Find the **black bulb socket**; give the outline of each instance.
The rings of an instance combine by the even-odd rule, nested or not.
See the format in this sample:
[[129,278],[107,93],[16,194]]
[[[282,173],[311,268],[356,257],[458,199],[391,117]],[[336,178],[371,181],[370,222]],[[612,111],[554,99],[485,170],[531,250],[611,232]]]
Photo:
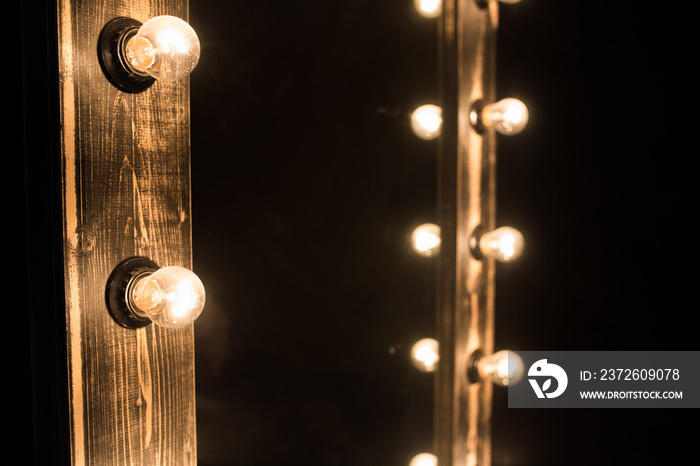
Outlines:
[[128,302],[129,287],[137,277],[146,274],[152,273],[159,269],[158,265],[149,259],[144,257],[135,256],[125,260],[115,267],[107,282],[105,297],[108,310],[113,319],[120,325],[126,328],[133,329],[137,329],[149,325],[152,321],[146,317],[141,316],[135,313]]
[[148,89],[156,81],[153,77],[137,72],[130,67],[124,54],[125,46],[130,38],[136,35],[142,23],[131,18],[125,17],[117,17],[106,24],[100,33],[98,40],[98,59],[103,72],[110,83],[121,91],[129,93],[139,93]]
[[484,354],[481,349],[476,349],[472,354],[469,359],[467,367],[467,378],[470,384],[479,383],[482,379],[479,374],[478,367],[479,361],[483,358]]

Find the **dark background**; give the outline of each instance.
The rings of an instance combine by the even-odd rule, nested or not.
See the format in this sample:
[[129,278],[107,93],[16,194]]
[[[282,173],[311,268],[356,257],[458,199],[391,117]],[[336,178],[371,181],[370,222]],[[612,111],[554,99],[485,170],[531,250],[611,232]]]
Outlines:
[[[436,144],[413,137],[407,119],[416,105],[438,101],[437,22],[418,17],[410,0],[372,1],[227,2],[191,1],[191,21],[203,43],[202,62],[192,76],[192,116],[194,265],[208,287],[208,308],[196,325],[199,455],[201,465],[311,464],[316,465],[406,465],[416,452],[431,450],[432,379],[412,368],[407,357],[414,340],[434,333],[434,260],[414,256],[407,239],[416,224],[435,220]],[[496,347],[526,350],[697,350],[695,323],[696,237],[693,225],[698,91],[692,2],[659,3],[526,0],[516,6],[502,5],[498,49],[498,95],[519,97],[530,107],[531,123],[520,136],[498,138],[498,223],[517,226],[526,236],[526,252],[518,262],[498,267]],[[685,464],[692,461],[693,410],[507,410],[506,390],[496,390],[493,421],[494,465]]]

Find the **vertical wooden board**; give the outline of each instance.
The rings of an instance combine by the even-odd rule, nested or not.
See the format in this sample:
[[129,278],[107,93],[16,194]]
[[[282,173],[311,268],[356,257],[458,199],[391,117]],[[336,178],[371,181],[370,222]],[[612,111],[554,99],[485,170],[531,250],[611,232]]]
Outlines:
[[439,271],[437,322],[440,345],[440,367],[436,381],[436,449],[440,463],[452,466],[488,466],[491,462],[490,424],[491,420],[492,386],[490,382],[468,383],[467,370],[471,355],[478,349],[487,355],[493,352],[494,328],[494,264],[492,259],[478,260],[471,255],[470,238],[478,225],[490,230],[495,228],[495,135],[492,129],[481,135],[473,129],[470,115],[473,104],[480,100],[491,102],[495,100],[495,36],[498,20],[497,2],[489,2],[482,8],[473,0],[454,0],[445,3],[441,28],[441,85],[444,124],[439,153],[439,212],[442,231]]
[[497,100],[495,86],[495,48],[498,19],[498,2],[490,2],[482,8],[474,7],[475,2],[470,2],[471,8],[465,8],[459,21],[461,26],[460,39],[463,51],[460,75],[465,77],[459,96],[460,181],[462,185],[458,195],[461,199],[458,210],[458,276],[463,277],[458,282],[458,293],[460,305],[457,309],[458,334],[456,348],[457,370],[455,379],[457,426],[458,438],[455,444],[455,456],[467,466],[489,466],[491,462],[491,421],[493,384],[489,381],[469,384],[467,376],[467,366],[472,354],[479,349],[486,355],[493,354],[494,336],[495,263],[493,258],[477,259],[472,256],[469,245],[470,237],[479,225],[488,231],[496,227],[496,141],[494,129],[479,135],[472,127],[470,115],[472,106],[476,101],[493,102]]
[[63,161],[64,247],[72,464],[196,464],[194,361],[192,329],[165,330],[152,324],[140,330],[124,329],[113,321],[105,306],[105,285],[112,270],[120,261],[135,255],[146,256],[162,266],[177,265],[191,268],[189,141],[189,88],[187,80],[171,83],[158,82],[141,94],[126,94],[113,87],[103,75],[97,59],[97,39],[104,24],[117,16],[127,16],[142,22],[156,15],[167,14],[187,19],[187,0],[136,1],[58,0],[59,58]]
[[456,328],[455,321],[457,238],[457,179],[456,173],[458,149],[458,102],[459,80],[457,72],[458,60],[457,24],[459,0],[451,0],[443,2],[443,11],[440,19],[439,60],[440,71],[439,76],[443,123],[438,148],[438,220],[441,230],[441,240],[436,277],[436,332],[439,343],[439,369],[436,374],[434,396],[434,448],[439,464],[453,465],[453,447],[455,435],[453,422],[454,414],[454,397]]

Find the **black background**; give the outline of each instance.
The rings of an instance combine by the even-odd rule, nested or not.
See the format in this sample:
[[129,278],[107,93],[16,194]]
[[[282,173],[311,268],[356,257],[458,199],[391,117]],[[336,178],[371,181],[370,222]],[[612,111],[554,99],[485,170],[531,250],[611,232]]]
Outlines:
[[[200,464],[406,465],[414,453],[431,450],[432,380],[411,368],[407,355],[414,340],[434,333],[434,260],[414,256],[407,239],[416,224],[435,220],[436,142],[425,142],[412,135],[407,118],[417,105],[438,100],[437,21],[418,17],[410,0],[334,2],[225,2],[191,1],[191,21],[203,43],[202,62],[192,76],[192,120],[194,265],[208,286],[208,308],[196,325],[199,454]],[[603,2],[526,0],[517,5],[501,5],[498,44],[498,96],[516,96],[528,104],[532,120],[521,136],[498,138],[498,223],[517,226],[526,236],[526,251],[519,262],[498,267],[496,347],[526,350],[696,350],[695,325],[696,234],[693,225],[697,119],[696,35],[692,3]],[[692,462],[693,410],[507,410],[506,390],[496,390],[493,421],[494,465],[683,464]]]

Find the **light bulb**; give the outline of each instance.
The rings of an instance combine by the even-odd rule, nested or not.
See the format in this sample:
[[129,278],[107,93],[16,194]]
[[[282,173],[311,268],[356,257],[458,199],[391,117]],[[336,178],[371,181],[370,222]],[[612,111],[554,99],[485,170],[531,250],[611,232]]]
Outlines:
[[121,91],[132,93],[142,92],[149,88],[156,80],[171,81],[180,79],[188,75],[195,67],[199,61],[201,49],[199,40],[194,30],[184,21],[176,17],[167,15],[151,18],[143,24],[131,18],[119,17],[111,20],[103,28],[99,35],[97,51],[100,65],[107,79]]
[[437,368],[439,360],[439,343],[435,340],[430,338],[426,338],[420,340],[413,345],[411,352],[411,360],[414,366],[419,370],[427,373],[434,372]]
[[175,266],[161,268],[151,273],[145,273],[135,277],[127,289],[127,301],[134,312],[140,316],[148,318],[158,325],[168,328],[179,328],[191,324],[202,312],[205,302],[205,289],[198,276],[186,268]]
[[506,386],[514,384],[521,380],[524,374],[524,364],[522,358],[515,352],[506,350],[502,350],[491,355],[482,357],[475,362],[477,371],[480,379],[489,379],[499,386]]
[[480,101],[475,103],[471,111],[470,117],[473,127],[477,132],[482,133],[488,128],[492,128],[501,134],[506,135],[514,135],[520,133],[527,125],[529,118],[529,113],[527,108],[523,102],[517,99],[511,98],[507,98],[494,103],[486,104]]
[[472,251],[476,258],[491,257],[500,262],[509,262],[514,260],[521,256],[524,246],[524,237],[519,231],[511,227],[501,227],[491,231],[481,234],[477,232],[473,238],[473,241],[476,246]]
[[412,245],[415,251],[424,256],[429,257],[439,252],[441,241],[440,235],[441,231],[439,226],[431,223],[426,223],[415,228],[412,234]]
[[419,107],[411,114],[411,125],[415,134],[422,139],[429,140],[437,138],[440,134],[442,122],[442,112],[441,107],[431,104],[427,104]]
[[183,327],[192,323],[202,312],[205,302],[205,289],[197,275],[185,268],[177,266],[161,267],[146,257],[135,256],[125,259],[114,268],[107,282],[105,295],[108,311],[118,324],[131,329],[141,328],[152,323],[169,328]]
[[442,0],[414,0],[415,7],[420,15],[426,18],[434,18],[438,17],[441,13],[442,9]]
[[408,466],[437,466],[438,462],[436,456],[430,453],[420,453],[412,458]]
[[130,67],[138,73],[146,74],[156,79],[166,81],[178,80],[192,72],[200,58],[200,43],[196,33],[188,23],[179,18],[172,16],[158,16],[148,20],[139,28],[137,33],[126,41],[124,54]]

